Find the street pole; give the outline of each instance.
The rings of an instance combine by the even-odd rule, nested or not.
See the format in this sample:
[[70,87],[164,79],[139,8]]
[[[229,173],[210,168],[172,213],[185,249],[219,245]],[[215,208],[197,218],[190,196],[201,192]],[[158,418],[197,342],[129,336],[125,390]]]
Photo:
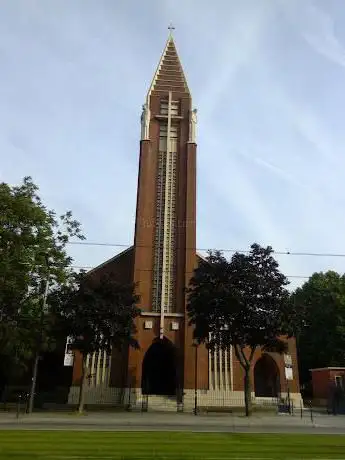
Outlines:
[[194,415],[197,415],[197,394],[198,376],[198,344],[194,344],[195,348],[195,380],[194,387],[195,385],[194,398]]
[[36,388],[38,369],[38,363],[39,365],[41,343],[42,339],[44,314],[45,312],[48,293],[49,287],[49,271],[48,271],[43,299],[41,311],[40,322],[40,335],[36,350],[34,363],[32,380],[30,392],[28,408],[27,412],[32,413],[34,405],[34,401]]

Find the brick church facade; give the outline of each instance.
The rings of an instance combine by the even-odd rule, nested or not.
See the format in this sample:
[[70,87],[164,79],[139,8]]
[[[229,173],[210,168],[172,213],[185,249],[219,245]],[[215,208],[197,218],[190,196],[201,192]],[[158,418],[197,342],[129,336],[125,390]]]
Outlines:
[[[104,352],[96,353],[86,359],[90,374],[86,397],[86,404],[141,404],[146,395],[159,407],[173,406],[183,400],[185,408],[193,406],[195,386],[198,391],[198,404],[210,406],[243,404],[243,373],[232,349],[209,352],[204,346],[193,347],[193,330],[188,325],[185,290],[200,257],[196,252],[196,131],[197,115],[172,36],[170,36],[165,47],[142,109],[140,151],[134,245],[92,270],[90,276],[100,276],[105,273],[124,283],[137,283],[140,300],[141,315],[136,321],[139,350],[130,349],[120,353],[115,351],[109,356]],[[295,340],[290,338],[288,355],[256,352],[252,378],[254,402],[272,398],[289,393],[293,399],[300,399]],[[69,403],[77,403],[81,370],[80,356],[76,355],[74,360],[73,381],[69,397]]]

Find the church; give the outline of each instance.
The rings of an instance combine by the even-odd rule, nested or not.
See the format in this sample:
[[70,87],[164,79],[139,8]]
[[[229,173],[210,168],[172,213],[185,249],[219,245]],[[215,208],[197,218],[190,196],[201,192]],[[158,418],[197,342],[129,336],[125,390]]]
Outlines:
[[[243,373],[232,349],[210,351],[193,343],[193,330],[188,324],[185,289],[201,256],[196,253],[196,208],[197,112],[192,103],[191,93],[177,53],[173,37],[170,33],[142,108],[137,197],[134,241],[131,247],[92,270],[93,277],[111,273],[119,283],[137,283],[141,313],[136,322],[139,350],[129,349],[122,352],[114,351],[111,355],[101,352],[88,356],[86,365],[90,371],[86,393],[86,404],[126,405],[135,408],[148,401],[149,408],[168,410],[191,410],[194,406],[196,396],[199,407],[244,406],[243,383]],[[298,378],[298,371],[295,339],[289,340],[289,352],[285,355],[257,351],[254,360],[252,380],[253,384],[252,394],[254,404],[267,403],[288,394],[298,405],[301,399]],[[73,367],[73,381],[69,395],[69,404],[75,404],[78,400],[81,371],[81,358],[76,354]]]

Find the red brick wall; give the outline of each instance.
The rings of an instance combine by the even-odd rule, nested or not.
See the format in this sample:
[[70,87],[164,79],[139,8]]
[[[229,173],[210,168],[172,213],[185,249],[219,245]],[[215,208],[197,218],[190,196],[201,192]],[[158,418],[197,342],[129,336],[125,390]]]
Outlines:
[[[153,272],[153,245],[155,234],[156,194],[156,175],[157,169],[158,131],[155,141],[142,141],[140,145],[140,154],[138,183],[137,202],[134,247],[135,254],[134,259],[134,281],[138,286],[138,293],[141,299],[140,304],[140,308],[145,311],[150,311],[152,302],[151,291]],[[153,122],[151,124],[151,134],[158,129]]]
[[[127,353],[114,352],[112,358],[111,375],[110,384],[117,387],[129,384],[133,387],[141,387],[142,362],[146,352],[155,338],[159,336],[159,315],[150,315],[137,318],[136,325],[138,330],[137,337],[141,350],[130,349]],[[188,320],[186,315],[186,320],[182,317],[165,317],[165,336],[176,346],[180,356],[184,356],[183,363],[184,389],[193,389],[195,384],[195,350],[192,339],[193,328],[188,326]],[[128,282],[127,276],[132,273],[131,264],[133,264],[133,251],[128,251],[127,253],[101,267],[100,272],[104,273],[109,270],[113,273],[122,273],[123,282]],[[198,349],[198,374],[197,379],[199,389],[209,389],[208,360],[208,350],[201,345]],[[289,388],[292,393],[299,392],[297,357],[295,339],[288,339],[288,352],[292,355],[294,379],[289,382]],[[234,353],[233,354],[233,373],[234,391],[243,391],[243,371]],[[285,377],[284,360],[283,356],[276,353],[269,353],[277,364],[280,373],[281,391],[285,392],[287,388]],[[81,357],[77,352],[73,373],[73,383],[77,384],[80,380],[81,372]],[[186,284],[197,261],[195,257],[193,266],[192,250],[188,256],[188,268],[185,278]],[[254,365],[263,354],[259,348],[254,355],[251,377],[252,384],[254,390]],[[146,320],[152,320],[153,327],[150,331],[143,327]],[[171,321],[178,322],[179,326],[179,331],[171,331]],[[192,233],[191,238],[195,238]]]
[[[137,326],[138,330],[137,337],[140,347],[138,350],[132,349],[129,350],[129,378],[133,387],[140,388],[141,386],[142,372],[142,365],[145,354],[156,338],[159,337],[160,316],[156,315],[144,315],[137,319]],[[177,317],[165,317],[165,337],[174,344],[181,359],[183,355],[182,351],[183,349],[183,318]],[[152,321],[153,326],[152,329],[144,329],[145,321]],[[179,329],[176,331],[171,330],[171,322],[175,322],[179,324]],[[180,360],[180,364],[182,367],[182,363]]]
[[[185,290],[188,286],[194,270],[197,265],[196,250],[195,252],[196,242],[196,144],[187,144],[184,169],[185,173],[184,195],[185,209],[185,213],[180,215],[181,222],[184,224],[180,230],[182,237],[180,238],[182,246],[181,251],[185,248],[184,283],[181,278],[178,288],[183,291],[184,295],[183,302],[183,311],[186,318],[185,325],[184,348],[185,363],[184,364],[184,388],[194,388],[195,382],[195,366],[191,365],[194,356],[193,343],[193,328],[188,325],[188,317],[186,309],[186,295]],[[202,377],[208,370],[208,355],[205,349],[198,350],[198,378]]]
[[[284,356],[277,353],[266,353],[273,358],[279,370],[281,392],[286,392],[288,386],[291,393],[300,393],[299,383],[298,368],[296,346],[295,338],[287,339],[288,345],[288,353],[292,355],[293,375],[293,379],[287,383],[285,376],[285,369]],[[240,363],[233,352],[233,367],[234,391],[242,391],[244,382],[244,373]],[[257,361],[261,358],[264,353],[258,347],[254,355],[251,371],[251,377],[252,391],[254,391],[254,368]]]
[[[153,252],[154,248],[156,207],[157,162],[159,146],[159,122],[155,117],[160,113],[160,100],[168,98],[168,92],[158,92],[154,91],[151,95],[150,100],[151,119],[150,128],[150,141],[141,141],[141,149],[140,153],[135,238],[134,280],[138,285],[138,292],[141,297],[141,308],[147,312],[151,311],[152,305]],[[185,290],[196,264],[196,256],[195,252],[196,236],[196,144],[188,144],[189,130],[189,113],[191,109],[191,100],[189,94],[174,92],[173,99],[181,102],[181,113],[179,143],[177,155],[176,216],[176,265],[177,265],[175,294],[176,298],[176,313],[185,314],[186,306]],[[183,317],[173,319],[179,323],[179,331],[170,331],[169,319],[165,319],[165,335],[177,348],[181,356],[185,355],[184,366],[180,373],[184,376],[184,386],[194,388],[195,377],[194,368],[189,362],[194,362],[194,350],[192,346],[192,331]],[[141,381],[142,361],[146,352],[154,339],[159,335],[159,317],[152,316],[154,326],[152,330],[145,330],[143,326],[144,322],[148,317],[139,318],[137,322],[140,350],[129,350],[129,371],[133,382],[140,387]],[[200,357],[201,363],[204,358],[201,352]],[[204,366],[200,365],[203,373]]]
[[111,276],[113,280],[119,282],[117,283],[129,284],[133,282],[133,270],[134,250],[133,248],[129,248],[103,264],[98,268],[91,272],[89,276],[91,276],[97,279],[106,274]]
[[330,391],[330,387],[334,385],[336,376],[345,376],[345,369],[340,369],[324,368],[326,369],[321,369],[311,370],[312,377],[313,397],[317,399],[328,399]]
[[[111,275],[117,282],[126,284],[132,283],[133,277],[133,260],[134,252],[132,248],[118,255],[90,273],[93,278],[97,279],[106,274]],[[75,352],[73,371],[72,384],[75,385],[80,382],[82,370],[82,358],[80,352]],[[123,379],[123,373],[117,379]],[[113,364],[113,360],[116,360],[115,355],[112,359],[112,366]],[[127,367],[124,362],[125,367]]]
[[[156,117],[160,112],[160,100],[168,98],[168,92],[153,92],[150,98],[151,121],[150,126],[150,140],[141,141],[140,151],[137,200],[134,248],[135,253],[134,260],[134,282],[138,284],[138,292],[141,297],[141,308],[145,311],[150,311],[152,307],[152,283],[154,264],[154,245],[155,233],[157,180],[159,143],[159,122]],[[189,112],[191,108],[191,100],[189,95],[182,93],[173,93],[174,100],[180,100],[181,108],[180,132],[177,159],[176,215],[177,213],[176,234],[177,258],[176,263],[178,267],[176,283],[176,312],[185,313],[185,301],[186,271],[191,271],[195,265],[195,244],[196,238],[195,234],[196,184],[196,146],[188,144],[189,128]]]
[[73,371],[72,380],[72,385],[78,385],[81,383],[82,371],[82,356],[80,352],[76,351],[75,350],[74,355]]

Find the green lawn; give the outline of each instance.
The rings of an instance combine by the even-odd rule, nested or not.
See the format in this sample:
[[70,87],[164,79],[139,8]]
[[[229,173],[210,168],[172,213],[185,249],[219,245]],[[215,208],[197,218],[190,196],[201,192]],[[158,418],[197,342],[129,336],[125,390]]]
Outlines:
[[345,436],[307,435],[299,435],[215,434],[211,433],[137,432],[76,432],[0,431],[0,460],[36,460],[40,459],[61,460],[73,460],[92,459],[96,460],[127,459],[204,459],[215,460],[236,458],[245,460],[296,459],[345,459]]

